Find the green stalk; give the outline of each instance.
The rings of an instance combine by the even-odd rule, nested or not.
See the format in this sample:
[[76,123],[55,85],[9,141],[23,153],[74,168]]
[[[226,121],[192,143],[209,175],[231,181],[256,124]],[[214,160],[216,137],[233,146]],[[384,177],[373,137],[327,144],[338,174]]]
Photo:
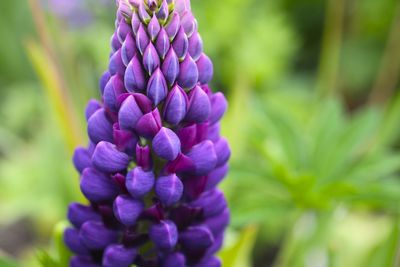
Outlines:
[[321,50],[320,61],[317,75],[316,90],[319,97],[327,97],[335,94],[338,89],[338,82],[340,59],[343,30],[343,26],[345,5],[345,0],[328,0],[326,11],[326,17]]

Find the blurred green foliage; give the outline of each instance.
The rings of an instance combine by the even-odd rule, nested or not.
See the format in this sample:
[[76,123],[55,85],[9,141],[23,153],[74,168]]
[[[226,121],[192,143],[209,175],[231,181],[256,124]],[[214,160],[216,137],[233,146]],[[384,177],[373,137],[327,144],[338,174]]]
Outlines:
[[[225,241],[225,247],[220,254],[225,267],[387,267],[400,265],[399,211],[400,191],[400,153],[399,148],[400,126],[400,98],[397,93],[400,72],[399,36],[400,4],[397,0],[323,0],[192,0],[192,7],[198,19],[206,51],[214,61],[215,76],[212,87],[225,92],[229,99],[230,107],[223,124],[224,135],[228,137],[233,151],[230,174],[222,186],[227,195],[232,212],[232,224]],[[107,64],[114,12],[109,8],[92,7],[94,19],[89,26],[75,28],[51,14],[37,9],[39,2],[35,0],[0,1],[0,33],[2,37],[0,59],[0,215],[0,266],[65,266],[69,255],[62,242],[66,207],[69,202],[81,200],[77,175],[71,164],[71,150],[74,145],[84,143],[85,129],[83,110],[87,99],[98,96],[98,79]],[[46,22],[38,25],[38,18]]]

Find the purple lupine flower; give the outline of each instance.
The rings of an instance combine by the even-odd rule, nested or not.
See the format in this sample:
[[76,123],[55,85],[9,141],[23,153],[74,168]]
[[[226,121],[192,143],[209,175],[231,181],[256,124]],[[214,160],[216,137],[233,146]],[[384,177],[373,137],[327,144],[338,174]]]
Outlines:
[[206,267],[221,266],[220,261],[214,255],[222,246],[225,229],[230,221],[229,210],[223,193],[216,188],[228,172],[229,146],[226,140],[220,136],[220,120],[227,109],[227,101],[222,93],[213,93],[208,85],[213,73],[212,61],[204,54],[202,40],[197,30],[197,23],[190,9],[190,0],[116,0],[118,8],[116,30],[111,39],[111,52],[109,68],[100,79],[101,102],[90,100],[85,113],[88,123],[89,146],[76,148],[73,159],[74,165],[81,175],[80,190],[89,201],[89,205],[71,204],[68,211],[68,218],[73,225],[65,231],[64,241],[74,254],[69,266],[80,267],[86,266],[128,267],[134,264],[140,267],[158,266],[163,267]]

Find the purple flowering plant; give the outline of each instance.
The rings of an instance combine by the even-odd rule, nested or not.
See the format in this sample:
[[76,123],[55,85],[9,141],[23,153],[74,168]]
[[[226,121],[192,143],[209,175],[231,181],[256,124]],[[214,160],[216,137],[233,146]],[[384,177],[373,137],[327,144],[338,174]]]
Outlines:
[[64,231],[64,241],[74,255],[70,261],[70,267],[128,267],[134,265],[141,267],[153,266],[170,267],[208,267],[221,266],[220,260],[214,255],[222,246],[225,229],[230,220],[228,207],[223,193],[216,188],[227,173],[230,150],[227,140],[220,136],[220,120],[227,109],[227,101],[222,93],[213,93],[208,84],[213,77],[213,65],[210,59],[203,51],[203,44],[197,28],[197,22],[190,10],[190,0],[117,0],[116,29],[111,39],[111,52],[108,70],[103,75],[100,81],[102,101],[90,100],[86,109],[87,128],[90,141],[86,148],[77,148],[73,157],[74,164],[80,175],[80,189],[90,204],[72,203],[68,209],[68,219],[72,225]]

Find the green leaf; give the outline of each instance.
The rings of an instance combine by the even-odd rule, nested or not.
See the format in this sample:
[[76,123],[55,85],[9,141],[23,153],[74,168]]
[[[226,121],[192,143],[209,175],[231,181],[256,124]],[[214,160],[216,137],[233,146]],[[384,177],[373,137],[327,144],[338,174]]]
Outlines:
[[252,267],[251,260],[251,254],[253,247],[255,243],[258,230],[256,226],[249,226],[243,230],[233,243],[233,245],[227,247],[221,251],[219,255],[222,261],[222,266],[227,267]]

